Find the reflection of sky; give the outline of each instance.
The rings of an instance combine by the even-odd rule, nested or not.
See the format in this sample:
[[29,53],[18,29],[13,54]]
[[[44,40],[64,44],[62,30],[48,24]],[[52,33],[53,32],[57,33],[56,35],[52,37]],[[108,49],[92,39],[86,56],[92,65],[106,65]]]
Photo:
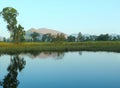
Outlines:
[[[120,88],[120,54],[118,53],[95,52],[82,52],[82,56],[81,54],[80,56],[78,52],[68,52],[70,53],[65,53],[65,55],[62,60],[46,59],[31,59],[27,56],[24,57],[26,61],[26,65],[21,74],[19,74],[20,85],[18,86],[21,88]],[[4,58],[2,57],[4,59],[0,59],[0,64],[4,62],[5,56]],[[2,70],[4,69],[0,69],[0,73]]]
[[0,80],[2,80],[7,72],[6,68],[7,68],[10,63],[10,56],[6,55],[4,55],[0,57]]

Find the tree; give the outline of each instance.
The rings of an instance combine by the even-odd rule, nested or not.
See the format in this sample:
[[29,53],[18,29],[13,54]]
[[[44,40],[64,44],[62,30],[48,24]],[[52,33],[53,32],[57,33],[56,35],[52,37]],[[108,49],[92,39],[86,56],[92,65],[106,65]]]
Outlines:
[[58,42],[61,42],[66,40],[65,35],[62,33],[59,34],[58,33],[55,40]]
[[42,37],[42,41],[45,42],[50,42],[54,39],[53,38],[52,34],[48,33],[46,35],[45,33]]
[[75,42],[75,38],[76,39],[74,36],[70,35],[70,37],[69,35],[67,39],[68,41],[69,42]]
[[110,38],[108,34],[103,34],[99,35],[96,39],[98,41],[108,41]]
[[3,38],[3,42],[6,42],[7,41],[5,37]]
[[35,43],[37,40],[38,35],[39,37],[39,33],[33,32],[31,35],[32,38]]
[[83,41],[82,40],[82,34],[83,33],[79,32],[77,38],[77,42]]
[[16,41],[14,42],[24,41],[25,30],[24,32],[23,28],[24,29],[19,23],[17,30],[14,30],[14,34],[10,36],[13,36],[13,39]]
[[5,22],[7,22],[7,29],[8,29],[10,33],[10,37],[12,38],[14,42],[19,42],[22,35],[23,37],[25,35],[25,31],[23,30],[24,28],[20,25],[21,24],[17,25],[17,21],[16,16],[17,18],[18,14],[17,10],[11,7],[7,7],[3,9],[1,13],[0,11],[0,16],[1,14]]
[[82,38],[83,36],[82,41],[95,41],[97,37],[96,35],[86,35],[88,36],[83,35]]

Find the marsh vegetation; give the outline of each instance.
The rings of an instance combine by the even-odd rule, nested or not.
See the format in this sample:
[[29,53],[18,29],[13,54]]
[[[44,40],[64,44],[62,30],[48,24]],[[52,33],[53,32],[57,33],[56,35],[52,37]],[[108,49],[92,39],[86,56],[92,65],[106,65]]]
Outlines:
[[65,42],[47,43],[43,42],[39,43],[40,42],[32,43],[21,43],[17,44],[11,43],[2,43],[1,41],[0,46],[0,53],[20,53],[24,52],[25,53],[30,52],[34,52],[49,51],[107,51],[120,52],[120,42],[116,42],[106,41],[108,42],[100,41],[102,42],[98,41],[100,42]]

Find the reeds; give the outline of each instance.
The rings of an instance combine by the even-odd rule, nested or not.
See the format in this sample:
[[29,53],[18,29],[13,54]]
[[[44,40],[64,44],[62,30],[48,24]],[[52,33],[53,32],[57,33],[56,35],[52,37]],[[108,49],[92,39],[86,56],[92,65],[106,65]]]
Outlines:
[[21,43],[17,44],[9,43],[5,43],[1,42],[0,45],[0,53],[20,53],[24,52],[22,53],[31,52],[35,52],[50,51],[109,51],[116,52],[120,52],[120,42],[104,41],[100,41],[102,42],[69,42],[53,43],[47,43],[43,42],[33,43]]

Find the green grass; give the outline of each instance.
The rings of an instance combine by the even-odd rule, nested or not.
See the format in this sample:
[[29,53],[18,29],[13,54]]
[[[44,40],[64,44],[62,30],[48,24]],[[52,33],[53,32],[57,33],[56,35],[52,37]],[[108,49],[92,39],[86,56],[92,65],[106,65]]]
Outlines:
[[116,41],[117,42],[106,41],[102,41],[100,42],[67,42],[51,43],[43,43],[45,42],[37,43],[21,43],[17,44],[9,43],[0,42],[0,52],[1,54],[5,53],[3,54],[8,53],[23,53],[21,52],[25,53],[30,52],[30,53],[35,52],[52,51],[105,51],[116,52],[120,52],[120,42]]

